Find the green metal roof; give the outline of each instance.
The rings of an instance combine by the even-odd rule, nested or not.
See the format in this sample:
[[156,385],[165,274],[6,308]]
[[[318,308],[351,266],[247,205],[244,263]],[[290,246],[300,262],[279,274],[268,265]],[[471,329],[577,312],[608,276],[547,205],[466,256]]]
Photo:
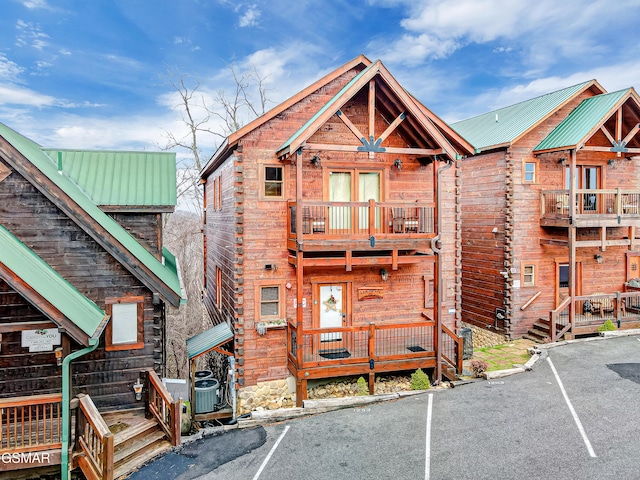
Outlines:
[[175,153],[163,152],[94,151],[43,149],[57,165],[61,165],[64,172],[91,197],[96,205],[141,206],[176,206],[176,170]]
[[595,96],[584,100],[558,125],[554,129],[539,145],[535,147],[534,152],[538,151],[560,149],[571,147],[575,147],[587,141],[589,133],[597,126],[608,119],[612,112],[611,111],[621,99],[630,93],[630,89]]
[[575,95],[584,90],[595,81],[591,80],[522,102],[461,121],[449,124],[454,130],[474,146],[477,151],[485,150],[491,147],[508,144],[521,136]]
[[106,230],[133,256],[146,266],[158,280],[168,287],[181,299],[181,304],[187,300],[181,295],[180,281],[176,274],[158,260],[120,225],[113,219],[102,211],[83,190],[63,172],[58,171],[56,163],[42,150],[38,144],[0,123],[0,135],[10,142],[14,147],[49,179],[67,194],[82,209],[95,221]]
[[4,226],[0,224],[0,262],[4,265],[41,296],[62,313],[66,317],[91,338],[101,334],[100,326],[107,315],[96,304],[83,295],[60,275],[47,263],[8,231]]
[[233,333],[225,321],[195,336],[186,340],[188,358],[191,359],[205,353],[214,348],[227,342],[233,338]]

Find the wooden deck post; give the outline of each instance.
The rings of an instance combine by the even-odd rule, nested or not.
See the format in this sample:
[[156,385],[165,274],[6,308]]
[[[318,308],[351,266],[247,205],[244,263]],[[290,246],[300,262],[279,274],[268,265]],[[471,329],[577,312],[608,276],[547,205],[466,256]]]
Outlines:
[[303,401],[307,399],[307,380],[303,378],[301,379],[296,379],[296,407],[303,407]]

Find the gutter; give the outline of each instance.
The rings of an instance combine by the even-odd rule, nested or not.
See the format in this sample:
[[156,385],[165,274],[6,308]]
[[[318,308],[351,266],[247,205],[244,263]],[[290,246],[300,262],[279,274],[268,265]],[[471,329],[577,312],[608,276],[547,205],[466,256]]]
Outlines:
[[61,463],[61,480],[66,480],[70,479],[69,462],[70,422],[70,413],[71,377],[70,362],[95,350],[99,343],[99,337],[93,337],[89,339],[89,346],[68,355],[63,359],[62,366],[62,440]]
[[441,251],[439,247],[441,245],[440,234],[442,222],[441,209],[441,174],[453,166],[453,161],[448,160],[446,165],[438,169],[435,188],[436,192],[436,209],[437,235],[431,239],[431,247],[436,257],[434,277],[435,277],[437,286],[434,314],[436,322],[437,347],[436,354],[436,378],[433,384],[440,384],[442,375],[442,367],[441,363],[442,359],[442,320],[441,316],[442,298],[442,260]]

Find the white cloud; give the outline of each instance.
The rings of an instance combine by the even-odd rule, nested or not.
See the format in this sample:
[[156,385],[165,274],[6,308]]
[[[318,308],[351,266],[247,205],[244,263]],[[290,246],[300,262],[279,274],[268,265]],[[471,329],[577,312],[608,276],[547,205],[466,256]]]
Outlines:
[[23,5],[27,8],[31,10],[40,9],[53,9],[47,4],[47,0],[24,0]]
[[49,36],[41,30],[40,26],[36,23],[26,22],[22,20],[18,20],[16,24],[16,28],[18,31],[18,35],[16,39],[16,46],[23,47],[29,46],[38,50],[42,50],[49,44],[48,42]]
[[15,80],[25,69],[14,62],[8,59],[4,54],[0,53],[0,79]]
[[257,7],[256,5],[250,5],[244,13],[239,20],[239,26],[242,27],[257,26],[258,22],[261,15],[261,11]]
[[0,84],[0,105],[18,105],[35,107],[39,108],[53,106],[59,103],[54,97],[48,95],[40,94],[30,89],[9,83]]

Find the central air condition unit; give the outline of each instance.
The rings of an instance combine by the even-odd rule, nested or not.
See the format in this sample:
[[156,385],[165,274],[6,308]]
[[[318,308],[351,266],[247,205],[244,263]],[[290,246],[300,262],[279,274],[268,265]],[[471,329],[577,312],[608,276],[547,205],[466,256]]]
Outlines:
[[199,380],[195,382],[195,414],[208,413],[215,411],[215,407],[219,402],[219,381],[210,377],[209,379]]

